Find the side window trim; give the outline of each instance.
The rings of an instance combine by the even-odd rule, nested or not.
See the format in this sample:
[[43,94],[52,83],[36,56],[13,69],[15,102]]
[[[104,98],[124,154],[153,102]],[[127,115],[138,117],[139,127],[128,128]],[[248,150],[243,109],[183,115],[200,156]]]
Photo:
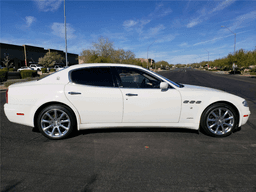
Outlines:
[[114,81],[115,80],[117,88],[118,87],[123,88],[123,85],[121,79],[119,75],[116,67],[111,67],[112,69],[112,73]]

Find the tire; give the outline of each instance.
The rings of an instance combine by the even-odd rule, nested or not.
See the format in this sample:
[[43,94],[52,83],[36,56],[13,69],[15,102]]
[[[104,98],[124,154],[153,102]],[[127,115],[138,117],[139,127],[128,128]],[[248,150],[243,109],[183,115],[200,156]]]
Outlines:
[[200,125],[201,123],[201,127],[205,132],[207,134],[214,137],[225,137],[230,135],[237,126],[238,124],[238,115],[237,113],[232,106],[229,105],[224,103],[218,103],[210,106],[204,111],[202,115]]
[[40,132],[46,137],[50,139],[57,140],[67,138],[73,131],[76,125],[76,120],[75,116],[72,111],[68,108],[62,105],[52,105],[43,109],[39,114],[37,120],[37,126]]

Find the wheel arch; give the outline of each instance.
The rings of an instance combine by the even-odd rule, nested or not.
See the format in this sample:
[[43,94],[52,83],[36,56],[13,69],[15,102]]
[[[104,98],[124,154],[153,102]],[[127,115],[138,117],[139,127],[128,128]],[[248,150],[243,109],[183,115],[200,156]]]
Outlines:
[[210,107],[216,104],[226,104],[232,107],[235,111],[237,116],[238,116],[238,120],[237,124],[239,127],[240,121],[240,113],[238,109],[233,103],[226,101],[217,101],[215,102],[210,104],[206,107],[205,108],[202,112],[200,116],[200,121],[201,123],[201,119],[205,111]]
[[68,108],[73,114],[75,116],[76,122],[75,121],[77,130],[79,130],[79,125],[80,119],[79,121],[79,116],[71,107],[66,104],[62,103],[63,102],[51,101],[53,102],[49,102],[45,103],[39,107],[36,111],[33,119],[34,127],[36,127],[36,121],[39,114],[42,110],[43,109],[51,105],[55,105],[55,104],[64,106]]

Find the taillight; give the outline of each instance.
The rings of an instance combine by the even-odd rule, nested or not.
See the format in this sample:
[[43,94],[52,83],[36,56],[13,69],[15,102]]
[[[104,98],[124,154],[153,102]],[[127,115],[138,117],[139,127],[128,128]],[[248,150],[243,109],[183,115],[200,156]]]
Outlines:
[[8,105],[8,90],[10,89],[7,89],[6,92],[6,102]]

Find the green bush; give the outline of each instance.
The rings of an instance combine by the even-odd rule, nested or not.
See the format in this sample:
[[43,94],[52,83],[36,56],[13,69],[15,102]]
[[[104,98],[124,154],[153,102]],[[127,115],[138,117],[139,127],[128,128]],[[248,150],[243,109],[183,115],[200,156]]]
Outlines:
[[50,72],[55,72],[55,70],[56,69],[52,68],[51,67]]
[[23,70],[20,72],[22,79],[30,77],[36,77],[37,75],[37,71],[29,70]]
[[41,68],[42,73],[47,73],[47,68]]
[[252,72],[256,72],[256,68],[253,68],[249,71]]
[[0,70],[8,71],[8,68],[4,67],[6,68],[4,68]]
[[250,75],[256,75],[256,72],[250,72]]
[[7,79],[8,71],[3,69],[1,69],[0,72],[0,82],[6,81]]
[[226,66],[221,70],[226,71],[232,70],[231,69],[231,68]]
[[9,68],[9,71],[14,71],[14,68]]

